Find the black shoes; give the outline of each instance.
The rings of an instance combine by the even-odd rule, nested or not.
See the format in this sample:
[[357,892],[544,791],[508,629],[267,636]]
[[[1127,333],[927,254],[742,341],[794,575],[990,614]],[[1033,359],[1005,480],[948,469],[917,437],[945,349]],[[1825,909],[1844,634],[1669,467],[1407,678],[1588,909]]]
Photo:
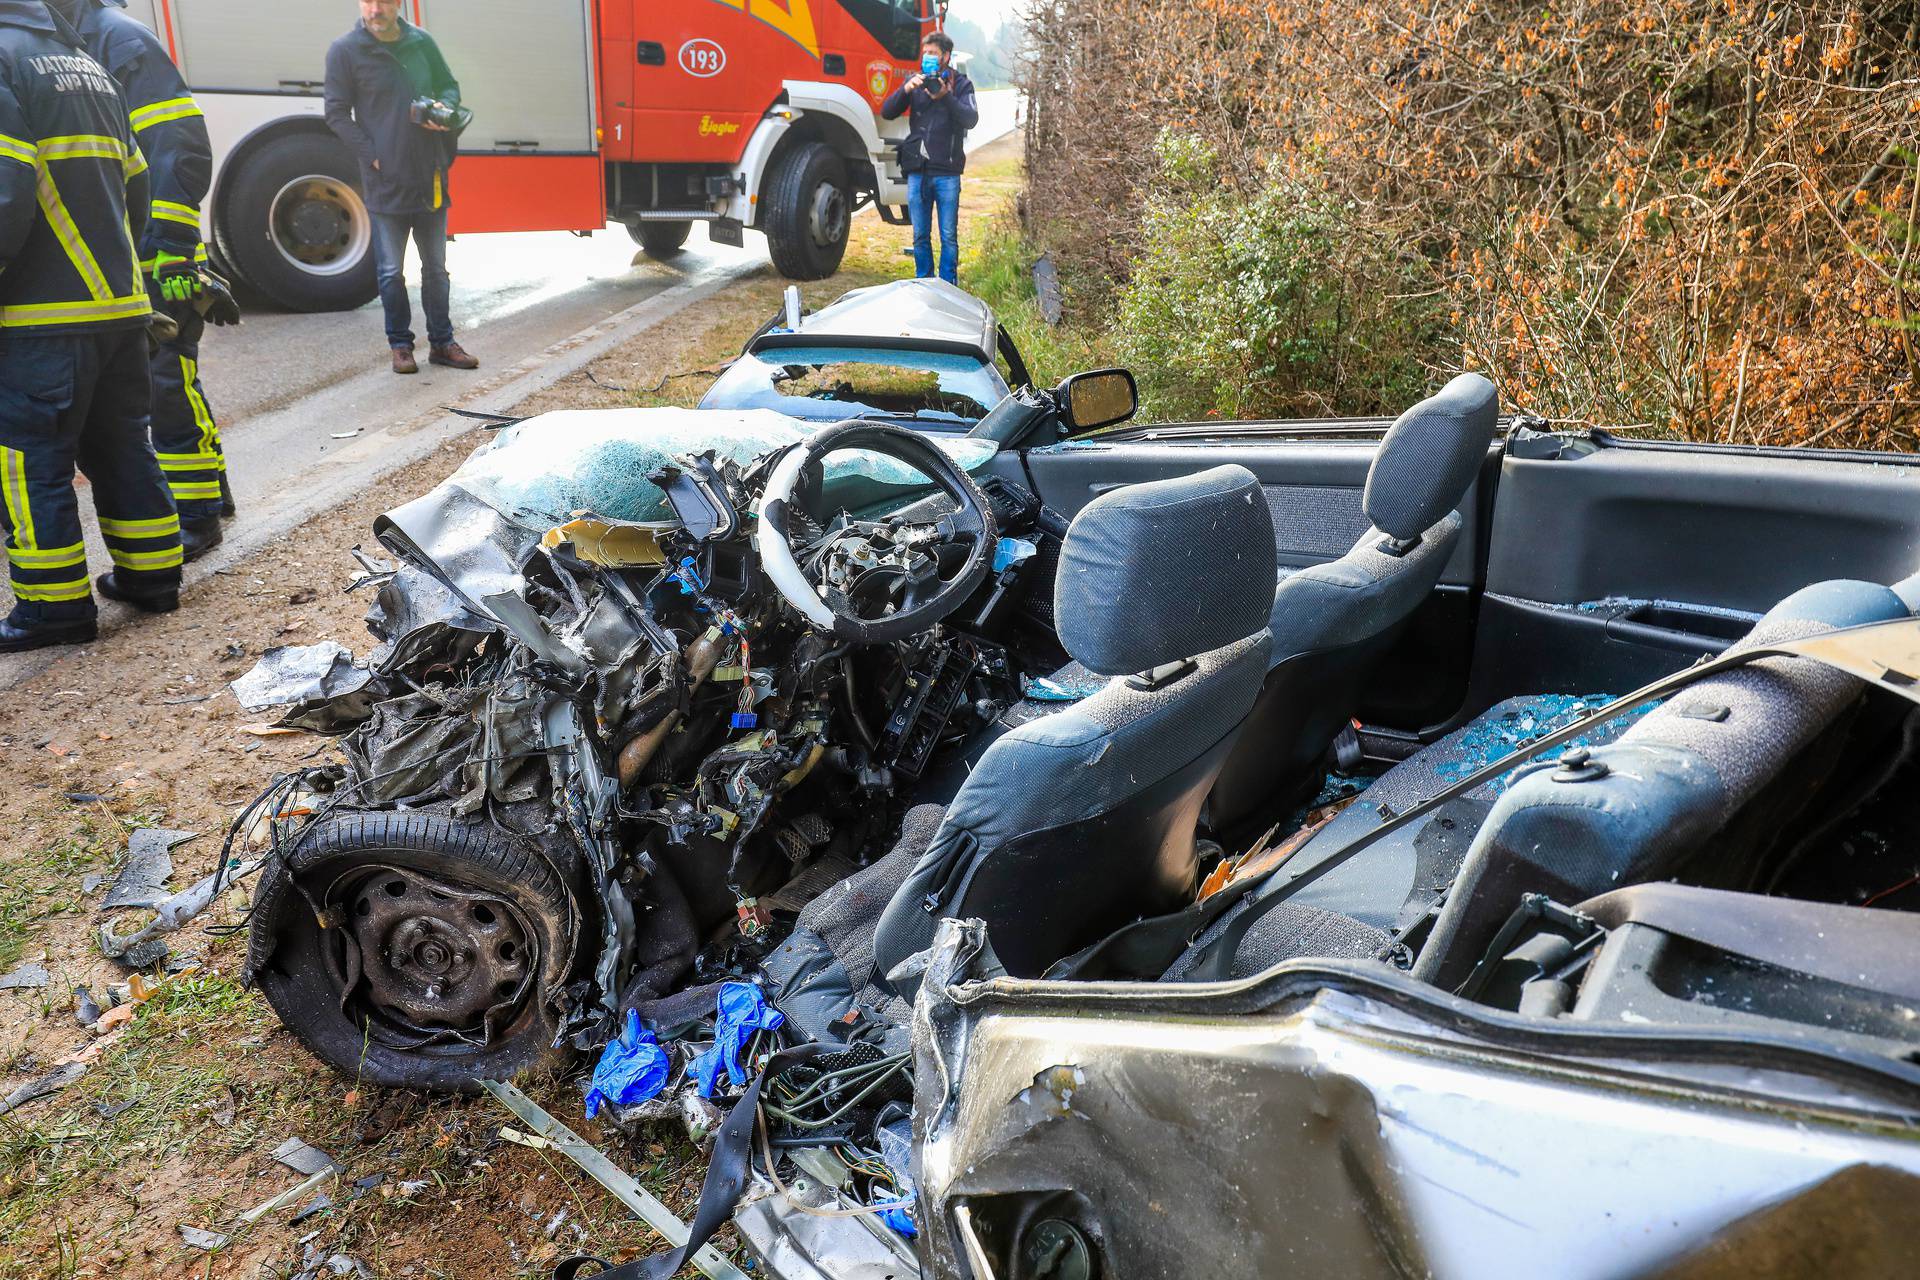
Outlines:
[[0,619],[0,653],[24,652],[53,646],[83,644],[97,640],[97,623],[90,619],[83,622],[53,623],[30,627],[21,627],[6,619]]
[[199,519],[181,521],[181,532],[184,560],[191,562],[203,556],[222,543],[224,535],[219,516],[212,516]]
[[110,572],[97,577],[95,584],[100,593],[107,598],[132,605],[148,613],[168,613],[177,610],[179,603],[178,589],[155,594],[144,594],[126,590],[117,585],[114,573]]

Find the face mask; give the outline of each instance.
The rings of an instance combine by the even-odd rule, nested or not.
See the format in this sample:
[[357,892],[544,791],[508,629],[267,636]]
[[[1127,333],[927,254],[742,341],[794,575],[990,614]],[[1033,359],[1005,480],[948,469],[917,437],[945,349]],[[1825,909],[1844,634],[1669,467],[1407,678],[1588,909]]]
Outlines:
[[923,55],[921,66],[922,74],[928,77],[932,77],[938,74],[940,70],[940,61],[937,55]]

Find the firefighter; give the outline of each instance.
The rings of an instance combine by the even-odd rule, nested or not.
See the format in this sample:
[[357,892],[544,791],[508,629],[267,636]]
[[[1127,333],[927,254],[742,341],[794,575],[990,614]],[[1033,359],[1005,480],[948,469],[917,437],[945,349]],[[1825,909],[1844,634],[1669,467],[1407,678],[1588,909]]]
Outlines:
[[178,337],[161,341],[152,355],[152,438],[179,513],[186,560],[195,560],[222,540],[221,519],[234,513],[219,430],[198,375],[200,341],[209,318],[217,324],[237,322],[239,313],[223,290],[209,299],[204,271],[208,253],[201,239],[200,206],[211,186],[211,144],[204,118],[158,36],[123,11],[124,0],[47,0],[79,33],[89,54],[112,74],[126,95],[133,135],[150,166],[151,208],[139,252],[148,277],[150,301],[178,324]]
[[76,464],[86,473],[114,568],[97,581],[103,594],[156,613],[176,609],[183,556],[177,512],[148,438],[150,392],[146,328],[152,314],[133,237],[149,209],[147,165],[132,137],[125,101],[113,79],[86,53],[78,33],[40,0],[0,0],[0,510],[16,606],[0,626],[0,653],[92,640],[97,630],[73,476]]

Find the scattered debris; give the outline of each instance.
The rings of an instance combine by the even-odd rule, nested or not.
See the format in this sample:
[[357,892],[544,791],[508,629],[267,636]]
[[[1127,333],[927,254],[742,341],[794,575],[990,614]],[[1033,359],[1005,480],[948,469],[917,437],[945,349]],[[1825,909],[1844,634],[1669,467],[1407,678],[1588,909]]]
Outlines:
[[341,1168],[333,1158],[317,1148],[296,1137],[288,1137],[272,1154],[273,1159],[298,1173],[309,1176],[326,1171],[337,1171]]
[[229,1129],[235,1121],[237,1113],[237,1100],[232,1086],[222,1085],[217,1095],[201,1104],[211,1120],[220,1127]]
[[96,1104],[95,1110],[104,1119],[111,1120],[116,1118],[136,1105],[137,1099],[127,1098],[113,1102]]
[[103,802],[104,797],[95,793],[83,791],[73,791],[64,793],[64,798],[73,803],[83,805]]
[[81,1027],[91,1029],[100,1021],[103,1012],[94,998],[89,988],[83,985],[74,988],[73,1018]]
[[175,872],[170,853],[172,848],[195,837],[197,832],[154,828],[133,830],[128,839],[127,860],[112,888],[99,907],[104,911],[156,907],[172,893],[166,883]]
[[304,1206],[295,1212],[289,1220],[289,1225],[298,1225],[332,1208],[334,1201],[323,1191],[318,1193]]
[[637,1011],[628,1009],[623,1034],[608,1043],[592,1075],[585,1099],[586,1117],[592,1120],[604,1105],[631,1106],[646,1102],[658,1095],[667,1084],[672,1068],[671,1060],[652,1032],[643,1026]]
[[16,990],[44,988],[50,980],[49,972],[42,964],[28,963],[20,966],[10,973],[0,976],[0,990]]
[[146,968],[166,957],[166,945],[160,940],[166,935],[177,931],[209,908],[219,887],[235,885],[258,870],[265,860],[254,859],[230,870],[220,868],[191,887],[160,902],[155,906],[155,919],[136,933],[123,937],[114,932],[112,919],[99,927],[98,940],[103,954],[129,968]]
[[232,1239],[228,1235],[180,1223],[178,1230],[184,1242],[188,1247],[205,1252],[213,1252],[225,1247]]
[[240,731],[256,737],[288,736],[302,732],[301,730],[286,726],[263,723],[244,724],[238,727]]
[[0,1115],[6,1115],[32,1102],[64,1089],[82,1077],[88,1069],[88,1063],[71,1061],[57,1066],[38,1077],[19,1086],[0,1100]]
[[267,650],[252,670],[229,685],[237,699],[248,711],[259,711],[270,707],[328,701],[346,696],[364,687],[374,677],[371,671],[355,664],[351,651],[337,642],[328,640],[305,646],[278,646]]
[[296,1185],[281,1192],[238,1216],[237,1221],[244,1225],[251,1225],[275,1210],[295,1201],[337,1176],[339,1171],[330,1164],[327,1168],[320,1170]]
[[[602,1152],[579,1137],[514,1086],[502,1082],[482,1080],[479,1085],[553,1147],[571,1159],[677,1249],[689,1241],[688,1227],[664,1204],[642,1188],[637,1181],[614,1165]],[[708,1244],[702,1244],[687,1261],[713,1280],[747,1280],[746,1274]]]
[[365,428],[354,428],[347,431],[330,433],[330,438],[334,440],[344,440],[354,438],[362,432]]

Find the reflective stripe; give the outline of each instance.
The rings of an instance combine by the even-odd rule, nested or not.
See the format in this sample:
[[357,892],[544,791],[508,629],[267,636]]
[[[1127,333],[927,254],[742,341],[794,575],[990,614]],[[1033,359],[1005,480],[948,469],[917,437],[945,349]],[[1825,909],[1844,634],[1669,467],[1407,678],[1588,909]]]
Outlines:
[[126,162],[130,159],[127,144],[117,138],[101,135],[70,135],[40,140],[35,149],[42,160],[58,160],[88,158],[103,158]]
[[142,552],[127,552],[109,547],[109,554],[116,567],[133,570],[154,570],[181,566],[184,562],[183,549],[179,544],[161,550]]
[[31,165],[36,162],[36,149],[33,143],[9,136],[0,135],[0,157],[9,158]]
[[218,499],[221,495],[218,480],[205,482],[191,482],[169,481],[167,486],[176,500],[185,499]]
[[212,414],[197,386],[198,373],[196,360],[182,356],[183,391],[190,404],[196,425],[200,433],[199,440],[200,452],[208,454],[215,453],[218,440],[217,428]]
[[78,579],[56,583],[30,583],[16,582],[12,584],[15,595],[22,600],[46,603],[70,602],[89,598],[91,593],[89,579],[84,576]]
[[152,217],[183,224],[198,228],[200,221],[199,212],[191,206],[176,202],[156,199],[152,202],[151,211]]
[[84,565],[86,561],[84,542],[64,548],[48,550],[25,550],[9,547],[7,554],[9,560],[19,568],[45,570]]
[[146,293],[98,302],[84,301],[0,306],[0,327],[36,327],[144,317],[152,312]]
[[101,517],[99,521],[102,532],[110,537],[129,538],[148,538],[180,533],[180,526],[177,514],[162,517],[137,520],[123,520]]
[[189,473],[199,471],[218,470],[221,459],[219,455],[210,453],[200,453],[188,455],[157,455],[162,471]]
[[136,145],[131,150],[125,161],[125,176],[129,179],[147,171],[149,166],[142,150]]
[[131,112],[130,119],[133,129],[136,133],[163,123],[204,114],[191,97],[183,97],[150,104]]
[[[150,275],[158,268],[158,255],[152,258],[139,260],[137,264],[143,273]],[[196,264],[205,265],[210,261],[208,251],[203,242],[197,246],[192,259]]]
[[43,164],[38,167],[37,193],[39,205],[51,228],[94,302],[104,302],[112,297],[111,287],[60,196],[49,169]]
[[23,453],[16,449],[0,446],[0,497],[4,502],[11,528],[11,541],[13,548],[29,552],[38,550],[34,525],[28,496]]

